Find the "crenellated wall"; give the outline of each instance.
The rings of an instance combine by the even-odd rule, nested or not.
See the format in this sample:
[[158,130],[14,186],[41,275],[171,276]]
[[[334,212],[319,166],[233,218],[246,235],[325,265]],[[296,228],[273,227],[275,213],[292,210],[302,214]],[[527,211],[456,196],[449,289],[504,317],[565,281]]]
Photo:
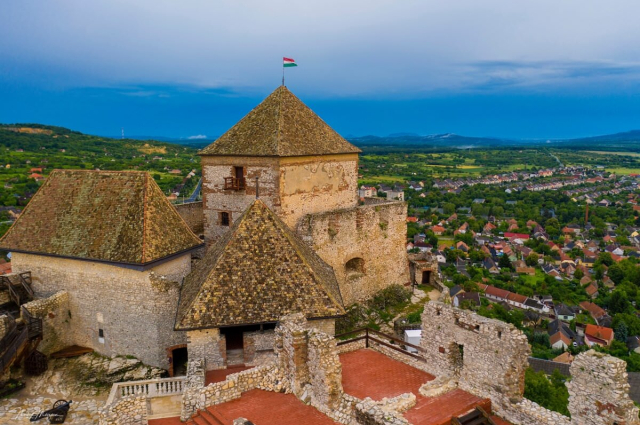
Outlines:
[[405,202],[368,199],[368,204],[321,213],[306,215],[300,223],[297,230],[299,235],[316,250],[319,256],[333,268],[339,283],[345,305],[367,298],[376,292],[392,284],[409,284],[409,266],[406,250],[406,224],[407,206]]

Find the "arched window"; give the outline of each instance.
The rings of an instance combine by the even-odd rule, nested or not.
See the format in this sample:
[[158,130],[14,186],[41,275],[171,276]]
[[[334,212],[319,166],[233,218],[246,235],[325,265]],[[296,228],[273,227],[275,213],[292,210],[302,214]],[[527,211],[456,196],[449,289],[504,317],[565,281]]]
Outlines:
[[357,257],[351,259],[346,263],[345,268],[346,273],[348,277],[351,276],[363,275],[365,273],[364,262],[362,258]]

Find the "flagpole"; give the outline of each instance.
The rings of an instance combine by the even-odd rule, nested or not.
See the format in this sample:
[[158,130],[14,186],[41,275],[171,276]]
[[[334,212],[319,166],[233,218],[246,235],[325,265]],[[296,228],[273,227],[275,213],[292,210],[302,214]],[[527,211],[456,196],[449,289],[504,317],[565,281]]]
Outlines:
[[285,80],[284,69],[285,69],[284,65],[284,61],[283,59],[282,70],[282,86],[284,86]]

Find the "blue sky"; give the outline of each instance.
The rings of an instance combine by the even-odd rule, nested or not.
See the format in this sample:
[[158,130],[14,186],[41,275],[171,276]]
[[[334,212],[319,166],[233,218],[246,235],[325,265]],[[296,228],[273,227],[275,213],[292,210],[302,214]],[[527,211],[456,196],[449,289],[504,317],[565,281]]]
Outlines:
[[0,2],[0,122],[34,122],[59,125],[94,134],[118,135],[122,126],[127,134],[181,137],[204,135],[212,139],[226,130],[281,83],[281,56],[295,57],[300,67],[287,70],[287,86],[343,135],[383,135],[400,132],[426,134],[451,132],[465,135],[525,138],[566,138],[640,129],[640,6],[637,0],[610,1],[576,0],[523,2],[510,0],[459,0],[452,2],[424,0],[257,1],[173,0],[57,0],[23,0]]

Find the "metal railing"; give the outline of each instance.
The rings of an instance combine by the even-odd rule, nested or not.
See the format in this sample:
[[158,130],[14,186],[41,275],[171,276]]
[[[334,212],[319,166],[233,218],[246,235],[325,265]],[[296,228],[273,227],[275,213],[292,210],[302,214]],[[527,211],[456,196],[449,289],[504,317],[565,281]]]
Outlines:
[[117,399],[131,395],[143,395],[148,398],[158,397],[182,394],[186,385],[186,377],[182,376],[183,377],[163,378],[149,380],[118,382],[113,384],[106,406],[110,405]]
[[246,178],[226,177],[224,179],[224,189],[227,190],[242,190],[246,189]]
[[[412,348],[418,351],[418,353],[424,353],[427,351],[420,346],[409,343],[392,335],[386,334],[367,327],[340,334],[334,336],[338,339],[351,335],[364,334],[353,338],[338,341],[337,344],[339,346],[352,343],[363,340],[365,341],[365,347],[369,348],[371,342],[373,342],[399,352],[415,359],[425,362],[427,361],[423,356],[406,350],[400,347],[399,345]],[[380,337],[390,341],[398,343],[400,345],[393,344],[382,340],[377,337]]]

